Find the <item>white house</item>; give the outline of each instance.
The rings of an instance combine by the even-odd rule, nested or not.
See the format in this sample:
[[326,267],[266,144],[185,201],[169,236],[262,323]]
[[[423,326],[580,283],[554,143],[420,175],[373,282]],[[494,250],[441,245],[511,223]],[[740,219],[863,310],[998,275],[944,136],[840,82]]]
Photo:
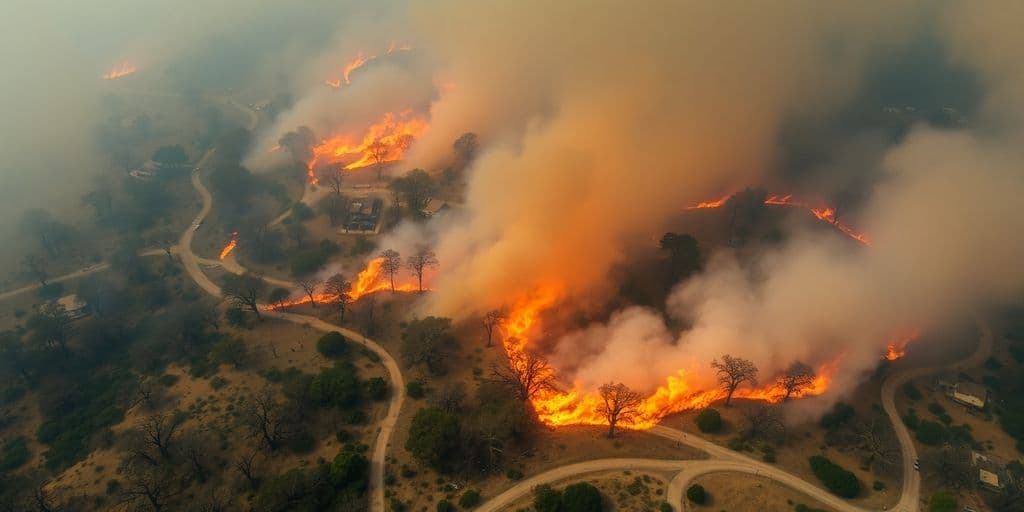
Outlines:
[[1005,477],[1005,470],[1002,465],[992,460],[988,457],[977,452],[972,451],[972,463],[978,470],[978,483],[997,489],[1004,487]]
[[952,397],[955,401],[980,409],[984,409],[987,399],[987,391],[985,387],[977,384],[966,382],[958,382],[952,386]]

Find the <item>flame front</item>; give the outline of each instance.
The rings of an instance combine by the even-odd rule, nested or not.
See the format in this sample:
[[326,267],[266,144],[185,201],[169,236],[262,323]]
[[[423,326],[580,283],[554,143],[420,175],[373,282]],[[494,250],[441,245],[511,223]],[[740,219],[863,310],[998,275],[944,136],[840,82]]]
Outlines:
[[223,261],[237,246],[237,232],[233,232],[231,240],[223,247],[218,258]]
[[[667,376],[665,383],[644,399],[633,423],[625,426],[637,430],[648,429],[656,425],[664,416],[684,411],[704,408],[726,397],[726,393],[718,388],[698,389],[686,370],[680,370],[674,375]],[[606,419],[599,411],[603,401],[597,392],[584,392],[575,388],[567,391],[545,390],[538,393],[530,400],[540,421],[549,426],[584,425],[607,425]],[[539,293],[534,297],[519,302],[508,315],[503,327],[507,335],[502,345],[510,356],[528,349],[530,335],[538,331],[541,312],[555,304],[559,296],[553,288]],[[755,388],[743,388],[735,391],[733,398],[765,401],[773,403],[782,402],[787,391],[778,383],[773,381],[769,384]],[[818,367],[816,377],[811,385],[792,394],[791,398],[807,397],[820,395],[828,389],[838,360]]]
[[316,184],[315,168],[319,163],[343,162],[345,170],[351,170],[371,165],[378,162],[383,163],[401,160],[411,143],[430,128],[427,121],[408,110],[397,114],[388,112],[377,122],[370,126],[360,139],[349,134],[335,135],[322,141],[313,147],[313,157],[307,166],[307,173],[312,184]]
[[111,80],[121,78],[135,73],[137,70],[136,66],[129,64],[125,64],[114,68],[101,77],[106,80]]
[[[841,232],[857,242],[870,246],[870,241],[867,235],[856,231],[836,218],[836,213],[834,208],[828,206],[819,208],[813,207],[807,203],[794,200],[792,194],[785,195],[770,195],[763,201],[763,205],[806,208],[815,218],[831,225]],[[705,209],[712,209],[722,207],[732,195],[732,193],[718,200],[703,202],[687,207],[686,210]]]
[[[368,262],[366,268],[358,273],[357,277],[348,295],[350,301],[354,302],[367,295],[382,291],[391,291],[390,279],[384,275],[381,269],[384,260],[378,257]],[[305,295],[301,297],[266,306],[270,309],[281,309],[295,306],[310,303],[310,297]],[[411,293],[419,291],[416,283],[396,280],[395,285],[395,292]],[[333,302],[338,297],[325,293],[313,294],[317,302]]]

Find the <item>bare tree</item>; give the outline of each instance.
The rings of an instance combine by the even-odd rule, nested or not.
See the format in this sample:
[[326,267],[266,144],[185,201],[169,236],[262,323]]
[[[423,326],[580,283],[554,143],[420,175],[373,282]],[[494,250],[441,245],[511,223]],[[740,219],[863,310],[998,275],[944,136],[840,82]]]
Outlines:
[[180,492],[174,485],[176,479],[169,468],[138,467],[133,465],[129,465],[129,472],[127,480],[127,484],[121,493],[121,504],[127,504],[142,500],[148,503],[149,507],[156,512],[162,512],[168,505],[168,501]]
[[189,477],[194,479],[201,484],[206,482],[210,474],[209,464],[207,460],[207,455],[211,450],[211,444],[207,436],[200,432],[192,431],[187,437],[182,440],[181,452],[184,457],[189,463],[190,472]]
[[352,284],[343,274],[339,273],[328,278],[324,285],[324,291],[331,299],[338,309],[340,319],[343,320],[348,305],[351,301],[351,294]]
[[242,455],[235,463],[235,467],[246,479],[250,486],[251,490],[255,491],[259,486],[259,479],[256,473],[256,468],[255,463],[256,459],[259,454],[259,450],[252,450]]
[[316,292],[323,281],[316,277],[308,277],[297,280],[297,283],[309,298],[311,303],[312,307],[316,308]]
[[43,254],[31,253],[24,256],[21,262],[25,276],[37,281],[43,286],[48,286],[47,280],[49,276],[49,266],[47,258]]
[[44,483],[41,483],[33,489],[31,500],[34,504],[38,512],[56,512],[62,508],[53,504],[53,499],[51,493],[44,487]]
[[788,400],[793,394],[797,394],[808,387],[812,385],[816,377],[815,371],[809,366],[799,361],[794,361],[777,380],[778,385],[785,390],[783,401]]
[[751,403],[742,408],[742,413],[748,428],[746,432],[747,439],[759,439],[765,441],[776,441],[781,440],[785,433],[785,429],[781,414],[777,407],[763,403]]
[[423,279],[424,271],[428,268],[436,268],[439,264],[438,260],[435,253],[425,246],[421,246],[414,255],[408,257],[406,264],[407,268],[416,275],[418,282],[418,289],[421,294],[423,291]]
[[277,449],[286,436],[288,423],[283,409],[275,399],[271,390],[267,389],[253,398],[253,402],[249,409],[249,424],[254,434],[259,436],[266,447],[272,451]]
[[621,422],[633,423],[639,413],[639,407],[642,402],[642,396],[621,383],[610,383],[600,386],[600,392],[603,402],[599,407],[599,412],[605,416],[609,426],[608,436],[614,438],[617,426]]
[[971,462],[970,450],[947,445],[939,449],[928,452],[924,455],[923,465],[933,478],[943,486],[953,488],[970,487],[976,480],[977,474]]
[[457,413],[462,407],[466,397],[465,385],[459,381],[454,383],[449,383],[442,387],[433,399],[432,402],[435,406],[449,413]]
[[259,298],[264,295],[265,282],[260,276],[250,273],[240,275],[229,274],[225,277],[222,289],[223,295],[234,303],[237,307],[249,309],[256,314],[257,319],[262,319],[261,315],[259,311]]
[[500,310],[490,310],[483,316],[483,324],[487,333],[487,347],[492,347],[492,342],[494,329],[504,323],[506,319],[506,315]]
[[170,448],[175,436],[184,421],[184,415],[178,413],[174,413],[169,415],[163,414],[154,414],[144,419],[139,428],[146,442],[158,450],[161,456],[166,460],[171,459],[171,453]]
[[396,275],[401,271],[402,265],[400,253],[392,249],[385,249],[379,256],[382,260],[380,268],[384,275],[388,276],[390,280],[391,291],[395,292],[395,284],[394,280]]
[[874,414],[869,422],[858,421],[853,428],[857,438],[860,448],[868,453],[867,462],[869,466],[878,461],[887,466],[892,466],[897,462],[900,451],[888,421]]
[[528,401],[538,393],[546,390],[551,391],[556,389],[555,385],[554,372],[547,360],[542,357],[523,351],[510,353],[507,370],[496,366],[492,366],[492,373],[498,381],[512,389],[518,398],[523,401]]
[[318,178],[319,182],[324,184],[330,188],[336,198],[340,198],[342,194],[343,171],[339,166],[332,165],[323,169],[319,174]]
[[173,262],[172,250],[176,243],[177,239],[174,233],[168,230],[163,230],[153,236],[152,242],[163,250],[167,257],[169,262]]
[[722,358],[721,362],[715,360],[711,363],[711,367],[716,371],[720,386],[727,394],[725,405],[728,406],[735,391],[741,384],[748,383],[752,385],[756,385],[756,377],[758,370],[751,361],[726,354]]
[[382,165],[389,152],[388,146],[380,138],[376,138],[367,148],[371,157],[374,161],[377,172],[377,177],[378,181],[382,180],[382,172],[383,170]]

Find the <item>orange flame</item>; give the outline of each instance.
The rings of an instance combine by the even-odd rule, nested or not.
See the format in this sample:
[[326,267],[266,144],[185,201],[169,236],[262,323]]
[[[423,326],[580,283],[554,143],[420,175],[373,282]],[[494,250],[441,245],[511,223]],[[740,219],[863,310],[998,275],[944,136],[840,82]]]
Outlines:
[[883,356],[886,360],[893,361],[900,359],[905,356],[907,345],[921,336],[920,330],[915,329],[908,334],[894,337],[890,341],[887,346],[886,354]]
[[388,112],[376,123],[370,126],[359,140],[349,134],[339,134],[324,140],[313,147],[313,157],[306,168],[311,184],[316,184],[315,168],[319,162],[342,162],[346,171],[371,165],[377,162],[378,156],[381,163],[401,160],[412,141],[427,131],[429,125],[426,120],[413,114],[410,109],[399,114]]
[[[667,415],[683,411],[704,408],[726,397],[726,393],[720,389],[698,389],[686,370],[679,370],[676,375],[667,376],[665,383],[644,399],[633,422],[625,427],[638,430],[651,428]],[[607,425],[607,420],[598,410],[603,401],[597,392],[584,393],[576,389],[565,391],[549,390],[541,391],[530,400],[541,422],[550,426],[581,425]],[[509,355],[527,350],[530,335],[539,329],[539,314],[556,302],[559,295],[554,288],[538,292],[534,297],[519,302],[512,309],[503,327],[506,335],[503,345]],[[736,390],[732,398],[766,401],[773,403],[781,402],[785,396],[785,388],[775,381],[761,387]],[[838,360],[818,367],[817,376],[811,385],[792,394],[790,398],[817,396],[828,390]]]
[[[763,204],[771,206],[784,206],[806,208],[815,218],[830,224],[838,230],[852,239],[865,245],[871,245],[868,235],[856,231],[836,218],[835,209],[831,207],[816,208],[811,206],[807,203],[793,200],[793,194],[785,195],[770,195],[764,200]],[[686,207],[687,210],[720,208],[732,196],[730,195],[717,200],[698,203],[692,206]]]
[[136,66],[129,64],[124,64],[114,68],[101,77],[106,80],[111,80],[121,78],[135,73],[137,70]]
[[223,247],[218,258],[223,261],[237,246],[237,232],[233,232],[231,240]]
[[393,39],[389,44],[389,46],[386,52],[389,55],[397,51],[409,51],[413,49],[413,45],[406,43],[399,43]]
[[[348,294],[350,301],[354,302],[365,296],[382,291],[391,291],[390,279],[384,275],[381,269],[384,260],[378,257],[368,262],[366,268],[359,273]],[[284,301],[266,306],[270,309],[281,309],[295,306],[310,303],[310,297],[305,295],[298,298]],[[417,283],[396,280],[395,287],[395,292],[409,293],[418,292]],[[329,302],[335,300],[336,296],[325,293],[313,294],[317,302]]]
[[724,205],[727,200],[733,195],[729,194],[717,200],[704,202],[700,202],[695,205],[685,208],[689,210],[698,209],[709,209],[718,208]]

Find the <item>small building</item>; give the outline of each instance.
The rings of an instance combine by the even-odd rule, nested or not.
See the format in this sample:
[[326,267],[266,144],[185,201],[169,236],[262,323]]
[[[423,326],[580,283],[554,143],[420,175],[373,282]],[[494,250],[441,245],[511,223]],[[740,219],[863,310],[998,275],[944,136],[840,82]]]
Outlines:
[[953,385],[951,395],[952,399],[963,404],[980,409],[984,409],[987,401],[987,388],[978,384],[967,382],[959,382]]
[[380,198],[374,197],[353,198],[349,205],[347,222],[345,224],[345,229],[349,231],[374,231],[379,221],[383,205],[383,201]]
[[978,482],[993,489],[1001,489],[1005,484],[1007,477],[1005,466],[988,457],[977,452],[972,451],[972,464],[978,469]]
[[421,211],[425,217],[431,217],[447,209],[448,209],[448,205],[445,201],[435,198],[431,198],[427,203]]
[[56,300],[56,303],[62,306],[68,314],[73,320],[82,318],[88,315],[88,305],[75,294],[71,294],[62,297]]

